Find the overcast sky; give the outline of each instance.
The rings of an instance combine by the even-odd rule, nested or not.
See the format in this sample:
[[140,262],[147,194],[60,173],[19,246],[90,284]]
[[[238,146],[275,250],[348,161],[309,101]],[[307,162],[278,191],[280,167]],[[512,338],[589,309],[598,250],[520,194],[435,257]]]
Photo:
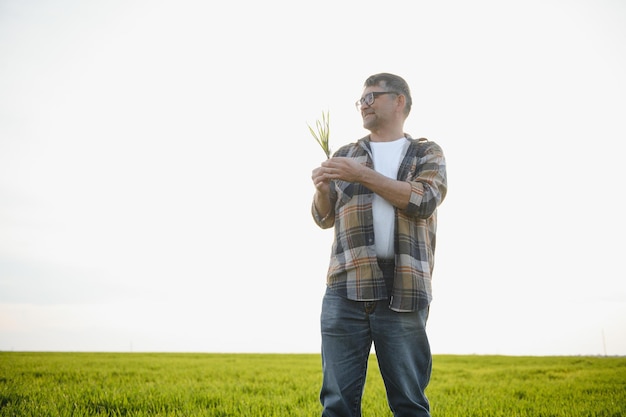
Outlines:
[[354,105],[369,74],[388,71],[403,76],[411,85],[414,105],[404,129],[414,137],[428,137],[443,148],[448,162],[449,194],[440,209],[433,300],[428,327],[434,353],[532,355],[626,354],[626,296],[623,144],[626,139],[626,5],[620,0],[430,1],[241,1],[237,2],[159,1],[0,0],[0,350],[259,352],[319,352],[319,315],[333,231],[317,229],[311,217],[311,172],[325,157],[306,127],[329,110],[333,150],[366,134]]

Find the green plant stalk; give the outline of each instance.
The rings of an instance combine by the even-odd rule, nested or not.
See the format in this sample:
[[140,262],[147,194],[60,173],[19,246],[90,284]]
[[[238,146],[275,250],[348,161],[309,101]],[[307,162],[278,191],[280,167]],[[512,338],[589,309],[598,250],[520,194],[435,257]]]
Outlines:
[[316,119],[316,124],[317,132],[312,129],[310,125],[307,125],[312,135],[318,143],[326,155],[327,159],[329,159],[331,155],[331,151],[329,145],[329,112],[324,113],[322,110],[322,121]]

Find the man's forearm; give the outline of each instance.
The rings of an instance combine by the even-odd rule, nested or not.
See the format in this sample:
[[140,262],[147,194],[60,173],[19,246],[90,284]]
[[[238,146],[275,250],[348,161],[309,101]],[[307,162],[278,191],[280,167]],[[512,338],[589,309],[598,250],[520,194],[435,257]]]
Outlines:
[[411,186],[408,182],[400,181],[387,177],[370,168],[364,167],[360,176],[359,181],[362,185],[366,187],[386,200],[394,206],[400,209],[405,209],[409,204],[411,193]]
[[317,190],[314,196],[314,205],[317,212],[320,218],[324,219],[330,214],[331,210],[331,206],[329,196],[328,194],[325,194]]

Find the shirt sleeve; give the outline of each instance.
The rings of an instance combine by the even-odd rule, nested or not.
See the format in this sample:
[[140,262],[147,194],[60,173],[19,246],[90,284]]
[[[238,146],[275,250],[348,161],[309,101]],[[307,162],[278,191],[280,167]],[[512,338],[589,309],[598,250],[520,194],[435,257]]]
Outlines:
[[327,229],[333,227],[335,218],[334,213],[334,209],[331,208],[330,212],[324,217],[322,217],[315,206],[314,201],[311,205],[311,210],[313,218],[315,222],[319,227],[323,229]]
[[315,222],[320,228],[325,229],[332,228],[335,224],[335,206],[337,199],[337,192],[335,188],[335,182],[331,180],[330,189],[330,206],[331,208],[328,214],[324,217],[322,217],[315,206],[313,201],[311,205],[311,210],[313,218]]
[[404,209],[405,215],[414,216],[420,218],[429,218],[445,198],[447,191],[447,178],[445,157],[441,148],[433,142],[427,142],[425,151],[417,155],[415,164],[409,171],[407,180],[411,185],[411,194],[408,206]]

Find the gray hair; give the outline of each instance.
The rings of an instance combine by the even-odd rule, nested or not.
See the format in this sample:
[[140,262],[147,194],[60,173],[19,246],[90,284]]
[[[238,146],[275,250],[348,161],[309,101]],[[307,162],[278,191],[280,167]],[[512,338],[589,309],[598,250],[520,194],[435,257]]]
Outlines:
[[412,99],[409,87],[406,81],[399,76],[388,73],[378,73],[380,74],[371,75],[365,82],[364,87],[379,86],[387,89],[387,91],[394,92],[405,96],[406,102],[404,111],[407,116],[410,112],[412,104]]

